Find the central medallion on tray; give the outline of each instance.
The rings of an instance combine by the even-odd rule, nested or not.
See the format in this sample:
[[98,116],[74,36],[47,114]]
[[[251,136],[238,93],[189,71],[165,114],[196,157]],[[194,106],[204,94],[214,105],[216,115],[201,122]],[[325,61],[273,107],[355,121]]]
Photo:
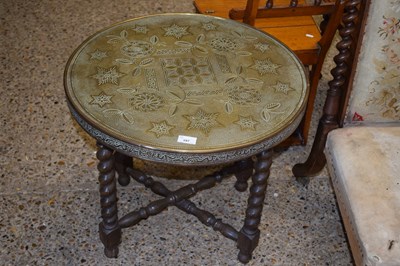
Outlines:
[[184,86],[210,84],[216,83],[216,79],[211,67],[210,63],[206,57],[189,57],[187,58],[165,58],[161,59],[161,63],[165,77],[167,86],[172,86],[170,85]]

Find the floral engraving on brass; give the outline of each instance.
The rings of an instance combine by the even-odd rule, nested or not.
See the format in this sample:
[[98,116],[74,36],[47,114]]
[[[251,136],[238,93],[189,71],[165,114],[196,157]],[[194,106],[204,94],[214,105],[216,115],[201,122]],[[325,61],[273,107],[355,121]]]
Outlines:
[[218,62],[219,67],[223,73],[231,73],[231,69],[230,67],[227,59],[226,56],[222,55],[216,54],[217,64]]
[[276,64],[271,61],[272,60],[268,58],[264,60],[254,60],[254,65],[251,67],[257,70],[260,74],[260,75],[271,74],[276,74],[277,76],[277,69],[282,66],[277,64]]
[[284,111],[278,111],[278,110],[281,106],[281,104],[279,103],[269,103],[262,109],[261,116],[264,121],[268,123],[269,122],[271,121],[273,116],[275,116],[275,119],[280,118],[278,117],[286,112]]
[[221,36],[219,36],[215,38],[211,40],[210,39],[209,45],[216,50],[220,52],[235,52],[239,47],[239,42],[232,38]]
[[[189,96],[192,96],[191,91],[189,91],[183,90],[181,87],[177,86],[178,90],[166,90],[167,94],[172,98],[168,101],[170,102],[169,114],[170,116],[174,116],[178,110],[178,105],[185,103],[192,105],[200,106],[204,104],[203,103],[197,99]],[[196,92],[198,91],[193,91]]]
[[134,116],[130,111],[126,110],[115,109],[111,108],[112,109],[107,109],[103,110],[103,112],[106,118],[112,118],[108,121],[115,121],[115,117],[116,117],[120,116],[123,120],[124,121],[129,124],[134,124],[135,120],[134,121]]
[[254,103],[254,104],[262,102],[261,101],[261,94],[259,91],[248,85],[238,85],[240,86],[235,86],[231,88],[227,88],[227,92],[229,100],[229,102],[236,104],[242,105],[246,105]]
[[241,128],[241,130],[256,130],[256,125],[260,123],[251,116],[252,115],[248,116],[243,116],[239,115],[239,120],[235,121],[234,123],[239,125]]
[[121,48],[122,52],[127,56],[134,58],[140,58],[145,57],[152,54],[154,51],[154,49],[150,43],[143,41],[128,41],[128,42],[124,44]]
[[159,96],[154,93],[150,93],[144,92],[145,93],[138,94],[134,96],[135,97],[129,99],[130,103],[131,106],[135,109],[142,112],[146,112],[158,110],[160,108],[161,108],[164,102],[163,98]]
[[172,25],[167,27],[163,27],[163,28],[165,31],[164,37],[165,36],[172,36],[176,38],[177,39],[179,39],[185,35],[191,34],[186,30],[190,27],[186,26],[179,26],[175,24]]
[[158,123],[156,122],[151,122],[152,126],[152,128],[147,131],[154,133],[156,136],[158,138],[164,135],[171,135],[170,130],[174,128],[174,126],[170,125],[169,125],[167,121],[164,120]]
[[150,37],[149,41],[137,40],[128,40],[128,30],[123,30],[117,35],[112,35],[106,36],[109,38],[107,42],[113,44],[122,43],[121,52],[126,56],[131,58],[131,60],[123,59],[116,59],[117,62],[125,64],[131,64],[136,63],[134,59],[141,58],[151,55],[155,50],[154,46],[158,44],[158,45],[162,45],[162,43],[159,44],[159,37],[155,36]]
[[192,46],[188,47],[187,45],[186,48],[167,49],[161,49],[157,50],[156,55],[177,55],[189,53],[191,50]]
[[118,85],[119,78],[123,76],[124,76],[124,74],[119,72],[116,66],[112,66],[114,67],[106,68],[98,67],[97,69],[97,73],[91,76],[93,78],[97,79],[98,81],[98,85],[102,85],[108,83]]
[[141,88],[140,86],[134,86],[130,87],[121,87],[116,89],[116,91],[120,93],[129,95],[130,94],[134,94],[138,92],[138,91],[142,89]]
[[159,90],[159,88],[157,82],[157,78],[156,73],[154,69],[146,69],[145,72],[146,81],[148,88],[155,90]]
[[217,26],[211,22],[206,22],[208,23],[202,23],[202,28],[207,31],[213,31],[217,29]]
[[290,85],[286,83],[283,83],[279,81],[275,84],[277,85],[272,86],[275,90],[276,92],[280,92],[285,94],[287,95],[290,91],[294,91],[294,89],[290,87]]
[[202,132],[206,135],[208,135],[213,128],[221,126],[221,124],[217,121],[218,113],[208,113],[202,110],[203,109],[198,109],[196,113],[192,115],[184,115],[185,118],[191,122],[187,128],[190,129],[200,130]]
[[254,43],[254,48],[262,52],[263,53],[267,52],[265,51],[270,51],[271,49],[271,45],[270,45],[266,43],[259,42],[255,44]]
[[148,34],[146,33],[150,30],[145,26],[141,25],[134,25],[136,26],[132,27],[132,30],[137,33]]
[[[193,14],[167,14],[130,20],[110,27],[89,38],[72,56],[66,72],[66,91],[71,105],[83,119],[106,135],[142,148],[140,158],[149,149],[170,152],[218,152],[222,150],[243,149],[242,157],[246,152],[246,147],[252,146],[274,135],[274,144],[284,137],[279,134],[287,127],[287,123],[297,123],[299,115],[304,111],[305,105],[304,100],[307,95],[307,80],[302,65],[295,56],[277,41],[257,30],[234,21]],[[196,145],[177,142],[178,136],[196,137]],[[251,150],[260,150],[254,146]]]
[[72,106],[69,105],[72,115],[78,123],[83,128],[91,135],[98,140],[109,145],[118,151],[129,154],[131,156],[143,159],[157,162],[177,164],[180,165],[186,165],[190,164],[195,165],[202,165],[219,164],[225,162],[230,162],[242,159],[272,147],[278,144],[292,133],[296,129],[302,118],[303,112],[279,134],[266,139],[261,142],[250,147],[245,147],[227,151],[222,151],[215,153],[193,154],[187,152],[185,153],[175,153],[167,151],[153,151],[137,145],[123,141],[107,134],[90,125],[83,119],[79,115]]
[[92,95],[90,96],[94,99],[89,103],[92,104],[96,104],[101,107],[102,107],[107,104],[111,104],[112,103],[111,98],[114,96],[112,95],[108,95],[103,92],[102,92],[98,95]]
[[197,58],[191,57],[189,58],[169,58],[161,59],[161,64],[163,68],[166,80],[167,86],[175,85],[180,86],[189,86],[193,85],[210,84],[217,83],[210,65],[206,58]]
[[100,61],[104,58],[108,57],[107,52],[105,51],[101,51],[97,49],[94,52],[90,53],[91,57],[89,58],[92,60],[96,60]]

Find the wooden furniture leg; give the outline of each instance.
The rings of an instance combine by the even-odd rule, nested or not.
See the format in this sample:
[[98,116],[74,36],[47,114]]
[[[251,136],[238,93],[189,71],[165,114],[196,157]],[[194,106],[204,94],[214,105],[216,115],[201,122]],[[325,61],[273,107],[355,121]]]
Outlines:
[[243,160],[236,163],[235,165],[237,168],[234,174],[237,180],[235,183],[235,187],[237,191],[243,192],[247,190],[248,186],[247,182],[252,175],[253,173],[253,160],[250,158]]
[[114,160],[113,150],[99,143],[98,145],[97,157],[99,161],[98,165],[100,188],[99,187],[100,195],[101,213],[102,221],[99,225],[99,230],[100,238],[105,247],[104,251],[106,256],[110,258],[116,258],[118,254],[118,246],[121,241],[121,230],[118,223],[117,199],[117,195]]
[[[204,224],[213,228],[214,230],[219,232],[226,237],[235,241],[238,239],[238,233],[231,225],[224,223],[221,219],[217,219],[213,214],[205,210],[198,208],[193,202],[186,198],[190,196],[195,192],[204,188],[209,188],[217,183],[222,181],[223,177],[227,175],[228,172],[221,171],[205,177],[201,180],[194,184],[189,185],[176,191],[171,191],[163,184],[157,181],[155,181],[144,173],[136,169],[128,168],[127,172],[133,179],[151,189],[155,193],[164,197],[166,199],[150,204],[151,208],[149,208],[133,212],[121,218],[119,223],[122,229],[136,224],[149,216],[158,209],[159,209],[161,213],[163,206],[160,205],[165,203],[163,202],[168,202],[168,198],[172,198],[176,201],[173,204],[181,210],[196,217]],[[149,212],[147,214],[143,212]],[[184,194],[186,190],[186,195]]]
[[323,111],[323,115],[320,119],[312,149],[306,162],[305,163],[297,164],[293,167],[292,171],[294,175],[300,183],[307,184],[309,181],[308,177],[317,174],[324,166],[326,162],[324,151],[327,136],[330,131],[339,127],[338,115],[342,91],[346,85],[350,71],[348,66],[352,60],[351,51],[354,41],[354,34],[356,30],[356,22],[358,18],[358,6],[361,0],[352,0],[347,3],[345,14],[342,19],[343,25],[340,29],[339,32],[341,39],[336,46],[338,50],[338,54],[333,58],[336,65],[331,72],[333,79],[329,83],[329,88]]
[[240,231],[237,244],[240,251],[239,252],[238,258],[242,263],[246,263],[250,261],[253,251],[258,244],[260,234],[260,230],[258,228],[261,218],[268,180],[270,172],[270,168],[272,163],[272,150],[262,151],[257,157],[257,160],[254,167],[255,171],[254,175],[252,177],[252,185],[250,189],[250,195],[248,200],[248,204],[244,225]]
[[130,182],[130,178],[126,171],[128,167],[132,168],[133,166],[133,162],[131,157],[125,155],[118,152],[115,152],[114,156],[115,160],[115,169],[117,173],[118,179],[117,178],[118,182],[121,186],[127,186]]

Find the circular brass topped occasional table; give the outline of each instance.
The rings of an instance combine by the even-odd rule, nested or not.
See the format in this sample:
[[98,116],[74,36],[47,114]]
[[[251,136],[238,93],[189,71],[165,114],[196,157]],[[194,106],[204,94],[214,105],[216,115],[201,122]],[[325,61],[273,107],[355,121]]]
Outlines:
[[[271,160],[271,148],[283,141],[296,129],[304,113],[308,91],[307,79],[303,66],[292,52],[281,43],[268,35],[242,23],[199,14],[163,14],[129,20],[109,27],[88,38],[71,56],[66,67],[64,81],[68,104],[73,116],[82,127],[98,141],[99,176],[102,213],[100,235],[107,257],[116,257],[121,239],[121,228],[126,228],[173,205],[188,213],[197,216],[200,221],[229,238],[237,241],[240,261],[248,262],[259,238],[259,226]],[[235,187],[240,191],[246,190],[248,178],[252,177],[249,200],[243,227],[238,231],[228,224],[224,223],[209,212],[198,208],[188,199],[199,191],[213,186],[223,178],[233,174],[238,178]],[[175,191],[169,191],[161,182],[156,182],[141,171],[132,167],[132,157],[151,161],[177,165],[194,166],[234,163],[220,171]],[[115,172],[121,185],[127,185],[131,177],[164,197],[118,219]]]

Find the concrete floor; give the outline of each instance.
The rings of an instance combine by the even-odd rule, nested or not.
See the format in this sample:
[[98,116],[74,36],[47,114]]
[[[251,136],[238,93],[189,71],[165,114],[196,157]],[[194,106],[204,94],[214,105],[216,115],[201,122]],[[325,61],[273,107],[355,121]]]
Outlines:
[[[241,265],[236,259],[237,251],[234,242],[215,233],[192,217],[183,214],[173,206],[159,215],[142,222],[134,228],[124,230],[118,259],[108,259],[103,254],[103,248],[98,237],[98,224],[100,216],[95,150],[95,142],[73,121],[66,105],[63,87],[63,70],[69,56],[84,39],[107,25],[130,18],[148,14],[171,12],[194,12],[191,0],[102,1],[98,0],[82,1],[75,0],[65,1],[54,0],[30,1],[16,0],[12,1],[0,0],[0,116],[1,120],[0,141],[0,209],[0,236],[1,242],[0,265]],[[296,183],[290,170],[295,163],[304,161],[310,149],[310,145],[303,147],[293,147],[275,154],[262,220],[260,242],[249,265],[352,265],[352,259],[329,178],[325,169],[305,187]],[[214,213],[237,228],[241,226],[247,193],[237,193],[232,187],[235,179],[231,178],[214,189],[201,193],[192,200],[204,206],[213,206]],[[132,184],[120,190],[120,211],[124,213],[153,199],[155,195],[138,185]],[[315,133],[315,127],[327,87],[329,67],[325,67],[321,81],[311,135]],[[171,180],[171,189],[189,180]]]

